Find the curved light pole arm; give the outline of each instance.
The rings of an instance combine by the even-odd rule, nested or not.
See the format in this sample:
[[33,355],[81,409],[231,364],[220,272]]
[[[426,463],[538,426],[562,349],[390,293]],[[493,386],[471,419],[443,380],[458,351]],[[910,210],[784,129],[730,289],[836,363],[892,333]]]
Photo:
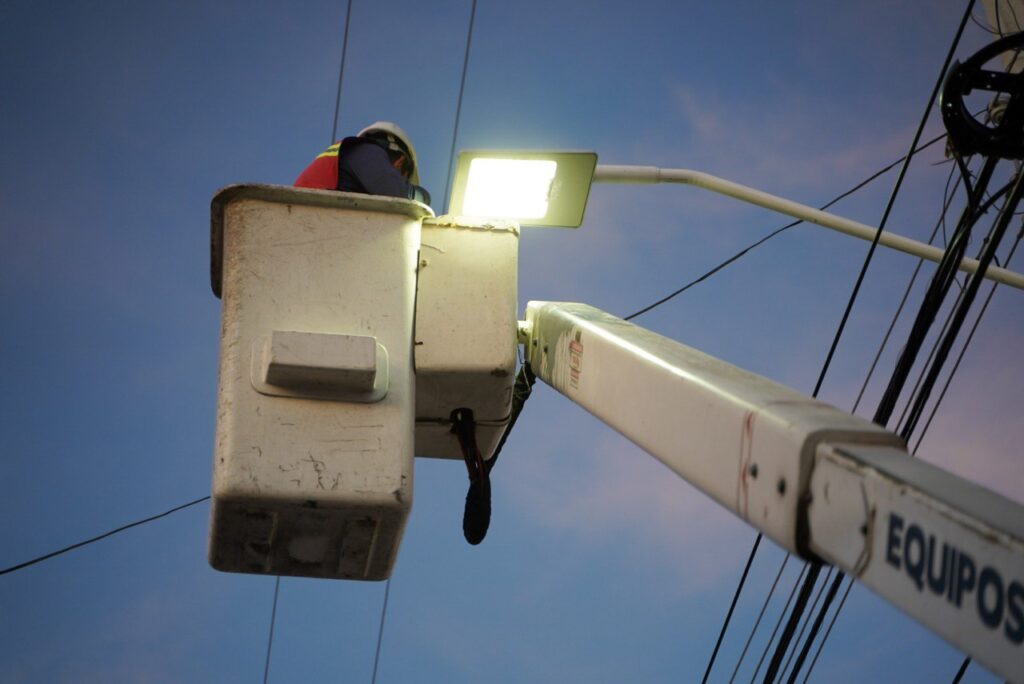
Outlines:
[[[695,186],[725,195],[811,223],[869,241],[874,239],[877,228],[786,199],[706,173],[687,169],[665,169],[648,166],[599,165],[595,169],[593,182],[636,184],[674,183]],[[944,254],[942,249],[889,232],[883,232],[878,240],[880,244],[905,253],[938,263]],[[1024,290],[1024,275],[1000,267],[990,266],[984,275],[987,279]],[[958,269],[970,273],[977,272],[978,260],[964,257]]]

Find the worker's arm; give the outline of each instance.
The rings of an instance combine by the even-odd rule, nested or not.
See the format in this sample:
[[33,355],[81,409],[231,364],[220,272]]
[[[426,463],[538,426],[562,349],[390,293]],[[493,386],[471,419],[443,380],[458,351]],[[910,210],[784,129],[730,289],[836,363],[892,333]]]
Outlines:
[[430,195],[426,190],[410,183],[393,167],[386,151],[377,144],[369,141],[343,148],[339,163],[339,189],[345,191],[364,192],[370,194],[400,197],[417,200],[429,205]]

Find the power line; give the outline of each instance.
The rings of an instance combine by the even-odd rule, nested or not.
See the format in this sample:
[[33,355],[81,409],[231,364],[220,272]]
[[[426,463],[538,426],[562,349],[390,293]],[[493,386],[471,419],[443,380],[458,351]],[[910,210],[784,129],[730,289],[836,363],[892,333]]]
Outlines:
[[863,281],[900,190],[915,149],[927,123],[932,105],[935,101],[942,86],[945,75],[951,63],[961,36],[971,13],[975,0],[969,0],[967,9],[950,46],[928,102],[915,134],[908,153],[905,158],[885,208],[877,230],[852,291],[845,311],[836,332],[833,342],[821,371],[812,396],[817,396],[843,332],[850,313],[859,293]]
[[970,656],[967,656],[962,663],[951,684],[958,684],[962,679],[972,660]]
[[[854,403],[852,411],[856,411],[879,360],[890,338],[892,332],[925,260],[919,259],[905,289],[900,302],[885,333]],[[808,680],[825,644],[853,586],[853,582],[851,578],[847,587],[805,674],[804,683]],[[947,179],[943,197],[942,210],[927,243],[932,244],[940,228],[945,222],[945,217],[951,205],[953,197],[960,180],[953,186],[951,194],[949,183],[957,167],[953,167]],[[805,645],[799,662],[802,663],[819,629],[822,621],[843,578],[839,576],[834,580],[825,604],[820,612],[808,641]],[[799,667],[794,670],[794,680],[799,671]]]
[[267,684],[268,680],[275,623],[280,583],[280,576],[276,576],[275,581],[272,608],[272,613],[270,622],[268,639],[266,648],[265,663],[263,678],[263,684]]
[[810,664],[803,680],[804,684],[808,681],[811,673],[831,633],[839,614],[844,606],[854,584],[853,577],[849,579],[846,589],[831,620]]
[[[334,112],[332,118],[332,129],[330,143],[334,142],[336,135],[342,88],[345,69],[352,0],[348,0],[345,21],[345,27],[341,54]],[[272,607],[266,651],[263,684],[267,684],[269,672],[273,638],[276,621],[276,614],[280,584],[280,576],[276,576],[275,580]]]
[[[952,380],[959,368],[967,348],[970,344],[979,325],[991,301],[998,284],[994,282],[969,333],[939,396],[911,453],[915,455],[929,428],[936,413],[944,398]],[[1009,262],[1020,243],[1024,230],[1018,233],[1014,244],[1008,254],[1005,261]]]
[[979,289],[985,273],[1013,217],[1013,213],[1024,195],[1024,173],[1018,173],[1014,186],[1006,203],[988,237],[980,259],[978,271],[968,280],[967,285],[962,294],[962,300],[955,309],[949,330],[941,340],[936,357],[901,434],[906,439],[914,431],[943,366]]
[[[910,453],[915,455],[928,431],[933,419],[945,397],[947,391],[952,380],[958,369],[966,351],[992,299],[998,284],[994,283],[987,296],[952,369],[926,423],[918,437],[918,441]],[[807,670],[803,682],[807,682],[825,645],[832,631],[834,625],[845,604],[854,583],[853,579],[850,579],[836,610]],[[1003,262],[1008,265],[1024,236],[1024,230],[1021,230]]]
[[[921,257],[918,261],[905,289],[899,304],[885,333],[856,398],[850,413],[855,413],[862,399],[879,361],[887,345],[891,335],[907,301],[925,260]],[[940,227],[944,228],[945,218],[959,183],[959,178],[950,193],[949,181],[955,174],[955,169],[951,169],[947,181],[943,199],[943,208],[928,241],[929,246],[933,243]]]
[[[477,1],[473,0],[471,6],[463,64],[459,90],[457,98],[456,111],[444,194],[445,210],[447,210],[448,192],[455,149],[457,138],[467,71],[469,62]],[[371,683],[376,682],[389,597],[391,578],[386,579],[375,652],[373,670]]]
[[[833,601],[843,578],[843,572],[838,572],[835,579],[830,587],[820,610],[814,620],[813,624],[794,665],[788,684],[794,684],[812,645],[822,625],[824,619]],[[828,576],[822,584],[822,590],[828,582]],[[810,612],[814,612],[813,606]]]
[[159,519],[181,510],[208,500],[211,496],[207,495],[168,510],[162,513],[139,520],[122,526],[97,536],[90,538],[19,564],[0,570],[0,575],[7,574],[27,567],[101,540],[124,531]]
[[391,581],[390,576],[386,582],[378,633],[374,661],[371,684],[375,684],[377,675],[386,615]]
[[[764,237],[741,250],[710,270],[671,294],[625,317],[624,320],[629,320],[645,313],[679,295],[700,283],[707,280],[713,275],[755,248],[769,241],[781,232],[804,222],[803,220],[796,220],[772,231]],[[822,211],[850,196],[873,180],[881,176],[908,159],[946,137],[945,133],[938,135],[919,147],[914,148],[906,155],[879,170],[820,207]],[[719,647],[729,626],[733,609],[746,581],[746,571],[741,575],[720,633],[705,674],[706,681],[715,662]],[[762,536],[759,532],[748,562],[748,569],[753,560]],[[775,590],[773,586],[765,602],[767,604]]]
[[458,95],[448,167],[445,179],[444,206],[447,212],[448,193],[461,113],[461,109],[470,54],[472,36],[475,20],[476,0],[472,1],[463,66]]
[[[805,563],[801,571],[792,587],[786,602],[772,631],[759,659],[751,679],[752,684],[756,678],[779,629],[785,616],[787,613],[795,595],[797,588],[809,569],[809,564]],[[787,553],[787,558],[791,555]]]
[[332,128],[331,137],[329,142],[333,144],[336,139],[336,135],[340,105],[340,97],[342,90],[343,79],[345,68],[352,2],[348,0],[345,21],[345,28],[343,36],[343,42],[339,70],[335,107],[332,122]]
[[702,684],[707,682],[709,676],[717,655],[740,594],[740,590],[745,582],[763,535],[760,532],[756,537],[755,541],[749,555],[741,576],[738,589],[734,595],[712,653],[710,658],[702,680]]
[[738,672],[740,666],[748,650],[754,635],[766,611],[769,601],[773,594],[776,587],[791,556],[790,554],[786,554],[773,582],[768,595],[765,600],[750,632],[734,668],[729,680],[730,684],[734,681]]
[[[801,626],[793,643],[794,647],[790,652],[779,674],[784,675],[797,655],[797,650],[796,645],[800,643],[803,639],[804,634],[811,623],[810,615],[814,613],[824,593],[824,590],[834,570],[835,569],[829,566],[826,574],[816,592],[807,617]],[[800,656],[797,660],[796,668],[791,674],[790,682],[791,684],[804,658]]]
[[[637,317],[665,303],[694,286],[705,280],[773,237],[788,229],[804,223],[804,220],[796,220],[775,230],[751,244],[699,277],[666,296],[643,308],[625,317],[627,321]],[[841,200],[856,192],[871,182],[906,160],[908,156],[904,156],[881,169],[823,205],[819,209],[824,210],[829,208]],[[936,137],[912,151],[911,156],[946,138],[946,133]]]
[[[926,125],[933,105],[941,88],[965,27],[971,15],[975,0],[970,0],[952,41],[916,131],[885,208],[877,230],[859,273],[815,386],[812,396],[817,397],[861,287],[883,231],[899,193],[914,151]],[[805,608],[807,599],[820,571],[821,563],[813,562],[805,580],[799,596],[778,644],[766,675],[766,682],[773,682],[780,663]],[[844,574],[840,572],[836,575],[835,584],[841,582]],[[887,420],[879,421],[876,413],[876,422],[883,425]],[[796,677],[798,673],[794,671],[792,677]],[[969,181],[964,177],[965,185]],[[878,414],[882,411],[881,405]]]
[[808,565],[807,572],[800,587],[796,602],[783,630],[767,669],[764,682],[767,684],[771,684],[779,673],[782,662],[802,617],[823,565],[821,562],[812,561]]
[[[933,360],[938,352],[941,341],[946,335],[952,323],[954,314],[965,296],[965,291],[962,286],[955,300],[921,370],[897,423],[898,431],[903,432],[908,413],[913,405],[916,397],[920,396],[920,391],[925,380],[928,368],[932,366]],[[990,197],[974,214],[979,218],[984,213],[1013,185],[1011,181]],[[978,256],[979,260],[984,253],[986,241],[979,252]],[[933,303],[933,307],[938,307],[939,303]]]

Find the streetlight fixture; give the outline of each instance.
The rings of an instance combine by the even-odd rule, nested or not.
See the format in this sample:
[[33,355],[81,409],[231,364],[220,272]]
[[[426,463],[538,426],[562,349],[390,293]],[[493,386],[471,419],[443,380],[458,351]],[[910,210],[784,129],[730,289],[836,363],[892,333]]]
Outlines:
[[[646,166],[597,165],[597,154],[590,152],[567,152],[463,151],[459,155],[449,213],[484,218],[514,220],[524,225],[577,227],[581,224],[591,185],[596,182],[636,184],[672,183],[699,187],[868,241],[873,241],[879,228],[858,222],[702,172],[688,169],[668,169]],[[880,244],[905,253],[935,262],[942,260],[944,250],[885,230],[879,237]],[[1024,290],[1024,275],[991,264],[984,275],[987,279]],[[964,257],[958,269],[970,273],[977,272],[979,265],[978,260]]]
[[498,218],[517,221],[523,225],[577,227],[581,224],[598,157],[594,152],[513,151],[464,151],[459,154],[452,194],[448,212],[455,215],[476,218]]

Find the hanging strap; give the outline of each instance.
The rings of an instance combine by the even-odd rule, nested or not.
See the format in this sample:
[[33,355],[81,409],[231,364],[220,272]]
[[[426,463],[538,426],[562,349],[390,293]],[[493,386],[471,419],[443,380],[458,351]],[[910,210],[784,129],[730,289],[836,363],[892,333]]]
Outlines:
[[457,409],[450,414],[453,422],[452,431],[458,439],[470,481],[465,503],[463,522],[463,530],[466,541],[474,546],[483,541],[489,527],[491,512],[491,496],[490,473],[508,436],[532,391],[535,376],[527,363],[520,368],[514,387],[512,407],[509,421],[491,459],[484,461],[476,440],[476,425],[472,409],[465,408]]

